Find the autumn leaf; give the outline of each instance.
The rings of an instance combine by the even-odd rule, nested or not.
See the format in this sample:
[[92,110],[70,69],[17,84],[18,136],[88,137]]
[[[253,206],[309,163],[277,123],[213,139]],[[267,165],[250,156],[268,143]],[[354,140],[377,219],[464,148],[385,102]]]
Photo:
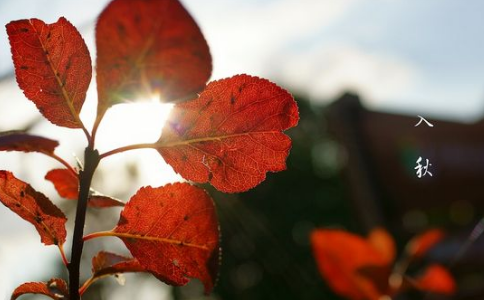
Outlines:
[[91,60],[85,43],[78,31],[69,21],[62,17],[54,24],[45,24],[42,20],[34,19],[13,21],[6,25],[7,31],[9,37],[17,82],[27,98],[34,102],[41,113],[52,123],[61,126],[72,128],[83,128],[79,115],[80,111],[84,102],[92,74]]
[[[51,181],[54,185],[55,188],[61,197],[72,200],[78,200],[79,185],[79,181],[77,176],[73,174],[74,173],[67,169],[53,169],[46,174],[45,179]],[[102,194],[92,189],[91,189],[88,201],[88,207],[101,208],[120,206],[124,206],[123,202],[117,199]]]
[[382,256],[388,264],[392,264],[395,259],[396,255],[396,248],[395,243],[393,239],[389,233],[384,229],[380,227],[372,229],[367,238],[370,245],[371,245],[378,251],[379,251]]
[[456,285],[454,280],[452,276],[446,268],[440,265],[434,264],[427,267],[421,275],[414,280],[414,286],[418,289],[425,291],[442,294],[449,295],[453,295],[456,291]]
[[[380,284],[376,281],[382,278],[371,278],[371,274],[381,274],[383,269],[387,270],[386,274],[389,274],[390,266],[386,256],[381,254],[380,250],[376,248],[367,240],[355,235],[342,230],[332,229],[319,229],[312,232],[311,237],[311,243],[319,271],[330,287],[338,294],[353,300],[379,299],[379,297],[384,295],[381,290],[381,286],[387,286],[387,282],[385,278],[385,284]],[[371,270],[369,269],[378,270],[378,272],[362,272],[362,270]]]
[[198,278],[204,284],[206,294],[212,290],[217,276],[219,259],[219,229],[213,201],[205,191],[201,189],[186,183],[176,183],[157,188],[149,187],[142,188],[131,198],[122,211],[118,225],[111,232],[94,233],[84,239],[102,236],[117,236],[124,242],[131,253],[139,262],[144,269],[166,283],[178,286],[186,284],[190,278]]
[[112,197],[99,194],[98,193],[91,190],[91,195],[89,196],[88,203],[88,207],[97,208],[121,207],[125,206],[125,203],[120,200],[116,199]]
[[208,46],[198,26],[182,5],[177,0],[154,0],[150,1],[134,0],[114,0],[105,9],[99,17],[96,28],[96,36],[97,58],[96,62],[97,84],[99,97],[98,110],[98,119],[103,116],[105,112],[111,105],[155,94],[159,94],[162,100],[168,101],[191,97],[203,89],[211,73],[211,58]]
[[4,132],[0,133],[0,151],[10,151],[33,152],[37,152],[49,154],[53,154],[56,148],[59,144],[57,141],[42,137],[25,133],[20,131],[11,131],[9,132]]
[[264,180],[267,172],[276,172],[286,169],[285,162],[291,147],[291,139],[281,132],[295,126],[299,119],[297,106],[291,94],[267,80],[245,75],[238,75],[227,79],[211,82],[196,99],[178,104],[174,107],[165,125],[162,136],[156,144],[156,148],[166,161],[180,174],[186,179],[200,183],[210,182],[217,189],[224,192],[242,192],[254,187]]
[[21,296],[25,294],[41,294],[49,297],[55,300],[64,300],[69,299],[68,295],[69,295],[67,284],[63,279],[53,278],[46,283],[44,282],[33,282],[25,283],[16,288],[11,296],[11,300],[14,300]]
[[110,275],[117,276],[118,274],[130,272],[146,272],[145,270],[135,258],[131,258],[108,252],[102,251],[92,258],[92,276],[83,285],[80,290],[81,295],[85,292],[90,285],[97,280]]
[[131,258],[108,252],[102,251],[92,258],[92,269],[93,277],[99,277],[111,275],[128,272],[144,272],[145,270],[139,263],[135,258]]
[[14,177],[13,173],[6,171],[0,171],[0,201],[11,210],[25,220],[33,224],[37,230],[41,238],[42,243],[46,245],[63,245],[66,238],[66,233],[65,224],[67,219],[60,209],[56,206],[43,194],[34,190],[30,185]]
[[67,169],[54,169],[45,174],[45,179],[51,181],[54,185],[55,188],[60,196],[67,199],[78,200],[79,184],[78,177],[69,170]]
[[430,229],[418,235],[408,242],[406,249],[407,255],[413,258],[418,258],[424,256],[428,251],[445,237],[445,233],[440,229]]

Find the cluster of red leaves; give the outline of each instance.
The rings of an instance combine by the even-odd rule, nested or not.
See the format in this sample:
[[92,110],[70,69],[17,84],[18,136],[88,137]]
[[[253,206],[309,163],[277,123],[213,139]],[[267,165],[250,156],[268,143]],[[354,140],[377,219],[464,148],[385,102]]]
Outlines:
[[366,238],[349,233],[343,230],[331,229],[317,229],[311,233],[311,242],[315,258],[320,272],[334,292],[346,298],[353,300],[372,300],[385,299],[385,295],[391,299],[396,295],[405,291],[414,290],[450,295],[454,293],[456,289],[454,279],[446,268],[437,264],[431,264],[414,278],[405,274],[408,266],[420,259],[436,244],[444,237],[443,231],[437,229],[433,229],[415,237],[408,243],[401,260],[396,261],[396,249],[394,241],[387,231],[381,228],[374,228]]
[[[155,149],[183,178],[199,183],[209,182],[222,192],[242,192],[254,187],[265,179],[266,173],[284,170],[291,143],[283,131],[296,125],[299,118],[296,103],[288,92],[267,80],[245,75],[239,75],[206,84],[213,68],[209,48],[197,24],[177,0],[113,0],[101,14],[96,25],[96,77],[98,93],[97,117],[92,131],[87,130],[79,116],[92,76],[91,56],[82,37],[73,25],[63,17],[51,25],[35,19],[13,21],[6,26],[11,48],[17,82],[27,98],[33,102],[44,117],[55,125],[83,130],[89,143],[88,148],[94,151],[96,132],[106,112],[111,106],[146,95],[158,94],[162,100],[177,102],[159,140],[144,147]],[[191,278],[201,279],[208,294],[214,286],[219,262],[219,228],[213,201],[205,191],[188,183],[180,183],[156,188],[148,187],[140,189],[127,204],[91,190],[88,205],[97,208],[123,206],[118,225],[113,230],[89,234],[84,239],[103,236],[119,236],[134,257],[125,257],[101,251],[93,260],[93,275],[80,289],[81,294],[96,280],[105,276],[125,272],[149,272],[164,282],[174,285],[183,285]],[[66,217],[49,199],[7,171],[0,171],[0,202],[35,226],[46,245],[57,244],[67,267],[68,263],[63,250],[66,234]],[[59,142],[21,132],[7,132],[0,135],[0,151],[40,152],[59,161],[66,168],[50,170],[45,178],[53,183],[60,196],[74,200],[78,199],[82,174],[54,153]],[[67,298],[69,293],[66,283],[58,278],[46,283],[26,283],[15,290],[12,300],[25,293],[40,293],[55,299]],[[125,150],[120,148],[100,155],[100,159]]]

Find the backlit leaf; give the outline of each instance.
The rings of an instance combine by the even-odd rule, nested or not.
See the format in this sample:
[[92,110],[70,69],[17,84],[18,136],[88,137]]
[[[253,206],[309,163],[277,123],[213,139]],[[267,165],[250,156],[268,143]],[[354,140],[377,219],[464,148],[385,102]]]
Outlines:
[[213,288],[218,270],[219,250],[219,229],[213,201],[204,190],[185,183],[176,183],[157,188],[149,187],[141,188],[129,201],[121,213],[120,221],[113,231],[113,235],[120,237],[132,254],[146,270],[165,282],[172,285],[185,285],[192,278],[198,278],[204,284],[207,294]]
[[69,295],[67,284],[63,279],[53,278],[46,283],[44,282],[33,282],[25,283],[16,288],[11,296],[11,300],[14,300],[21,296],[25,294],[41,294],[49,297],[55,300],[65,300],[69,299],[68,295]]
[[42,21],[37,19],[21,20],[11,22],[6,26],[11,48],[17,82],[27,98],[34,102],[41,113],[52,123],[61,126],[72,128],[81,128],[82,124],[79,118],[79,114],[85,99],[92,74],[91,60],[85,43],[78,31],[69,21],[62,17],[56,23],[46,24]]
[[17,131],[12,131],[8,132],[4,132],[0,133],[0,151],[11,151],[34,152],[38,152],[42,153],[53,154],[56,148],[59,144],[57,141],[46,138]]
[[145,270],[139,263],[135,258],[131,258],[104,251],[100,251],[92,260],[92,268],[93,278],[97,279],[105,276],[114,275],[121,273],[132,272],[145,272]]
[[424,272],[420,276],[415,279],[415,287],[421,290],[436,293],[450,295],[454,294],[456,291],[456,285],[454,280],[452,276],[446,268],[440,265],[435,264],[427,267]]
[[203,89],[211,73],[211,58],[208,46],[196,23],[182,5],[176,0],[113,0],[100,15],[96,28],[97,59],[96,64],[98,95],[99,93],[98,116],[103,115],[109,106],[129,100],[135,100],[141,97],[150,97],[154,94],[159,94],[161,98],[166,101],[192,97]]
[[412,256],[410,257],[416,258],[424,256],[428,251],[445,237],[445,233],[440,229],[430,229],[421,234],[418,235],[408,242],[406,249],[407,255]]
[[50,181],[53,183],[55,188],[61,197],[68,199],[76,200],[78,199],[79,185],[78,177],[69,170],[65,169],[53,169],[46,174],[45,179]]
[[88,200],[88,207],[97,208],[119,207],[121,207],[125,206],[125,203],[119,200],[112,197],[107,196],[98,194],[96,193],[92,193],[94,194],[91,194]]
[[[68,199],[74,200],[78,199],[79,184],[78,177],[69,170],[65,169],[53,169],[46,174],[45,179],[51,181],[54,185],[55,188],[61,197]],[[88,201],[88,206],[96,208],[103,208],[119,206],[124,206],[124,203],[121,201],[105,195],[103,195],[98,192],[91,189]]]
[[286,169],[285,162],[291,147],[291,140],[282,131],[295,126],[299,118],[297,105],[289,93],[276,85],[266,80],[246,75],[238,75],[227,79],[211,82],[197,99],[177,104],[173,109],[163,130],[163,134],[157,144],[157,150],[174,169],[185,178],[200,183],[210,182],[217,189],[224,192],[242,192],[254,187],[264,180],[267,172],[276,172]]
[[[330,229],[319,229],[312,232],[311,237],[311,243],[319,271],[330,287],[338,294],[352,300],[359,300],[378,299],[383,295],[381,290],[383,286],[388,286],[387,277],[383,283],[378,282],[381,276],[372,279],[372,274],[381,274],[383,269],[388,269],[384,274],[389,274],[390,266],[386,257],[382,254],[366,240],[358,236],[342,230]],[[378,272],[366,272],[363,270],[378,270]]]
[[27,221],[34,225],[41,237],[41,241],[47,245],[61,245],[65,242],[66,234],[65,224],[67,220],[65,216],[60,209],[56,206],[43,194],[34,190],[30,185],[14,177],[12,173],[7,171],[0,171],[0,201],[11,210]]

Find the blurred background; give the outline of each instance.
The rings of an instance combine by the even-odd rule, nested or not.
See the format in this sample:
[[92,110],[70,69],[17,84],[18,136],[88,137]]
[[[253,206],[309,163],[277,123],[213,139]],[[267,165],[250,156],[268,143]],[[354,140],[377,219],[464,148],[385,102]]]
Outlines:
[[[219,281],[212,296],[204,297],[200,283],[193,281],[184,288],[171,288],[148,276],[126,274],[123,288],[112,277],[95,284],[85,299],[337,299],[318,273],[311,251],[309,235],[312,229],[326,226],[344,228],[363,235],[376,225],[386,226],[401,247],[410,236],[429,227],[442,227],[450,232],[449,238],[430,253],[428,259],[453,264],[451,270],[458,278],[460,299],[481,299],[484,276],[483,244],[478,229],[470,239],[469,235],[482,216],[483,207],[484,149],[482,116],[484,112],[484,41],[482,37],[484,2],[449,0],[231,0],[181,0],[196,20],[210,45],[214,67],[212,80],[244,73],[268,78],[292,92],[298,101],[301,118],[299,126],[288,132],[294,142],[286,172],[268,175],[268,179],[257,188],[239,195],[225,195],[208,188],[216,202],[221,225],[223,256]],[[22,282],[46,280],[54,276],[66,276],[55,248],[42,246],[33,227],[2,206],[0,210],[0,299],[9,299],[11,291]],[[85,141],[81,132],[57,127],[44,120],[16,84],[6,31],[0,32],[0,131],[23,129],[62,142],[56,153],[73,164],[81,157]],[[93,187],[104,193],[126,200],[142,185],[158,186],[180,179],[155,151],[138,150],[103,161]],[[38,18],[50,24],[63,15],[78,28],[87,43],[94,61],[95,51],[93,34],[96,18],[108,0],[1,0],[0,5],[0,24],[24,18]],[[98,146],[102,152],[126,144],[156,141],[170,106],[146,103],[136,106],[120,105],[110,111],[99,133]],[[0,168],[9,170],[47,195],[72,218],[75,203],[60,199],[50,183],[44,180],[45,172],[60,165],[38,154],[0,153]],[[128,255],[125,248],[115,239],[105,238],[88,242],[84,256],[83,278],[90,275],[90,258],[102,248]],[[107,230],[114,226],[119,215],[118,209],[93,210],[89,214],[85,231]],[[81,118],[88,124],[92,123],[96,101],[95,85],[91,85]],[[418,178],[414,168],[419,157],[429,159],[431,176]],[[435,126],[430,128],[424,123],[416,128],[420,114]]]

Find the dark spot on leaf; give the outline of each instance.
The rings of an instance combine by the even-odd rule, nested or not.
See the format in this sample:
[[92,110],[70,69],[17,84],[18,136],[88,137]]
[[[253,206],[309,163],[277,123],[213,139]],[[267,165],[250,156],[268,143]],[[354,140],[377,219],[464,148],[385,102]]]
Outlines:
[[58,240],[55,236],[53,239],[53,243],[54,245],[58,245]]
[[121,23],[117,23],[117,29],[120,36],[125,36],[126,34],[126,30],[125,26]]
[[25,197],[25,192],[23,191],[21,191],[20,194],[21,197]]
[[47,39],[50,39],[51,37],[51,33],[49,30],[49,33],[47,35]]
[[240,85],[238,91],[239,91],[239,95],[242,91],[246,86],[246,84],[241,84],[243,85]]
[[233,104],[235,104],[235,100],[236,100],[233,94],[232,94],[230,99],[230,103]]
[[25,70],[29,69],[28,66],[22,65],[24,66],[20,66],[20,69]]
[[35,222],[40,223],[42,222],[42,218],[38,215],[36,216],[35,217]]
[[23,32],[29,32],[29,29],[25,28],[20,28],[20,31]]
[[56,76],[59,77],[60,77],[60,73],[58,72],[56,72]]
[[141,16],[138,14],[137,13],[134,17],[134,20],[135,24],[139,24],[141,20]]
[[18,203],[16,203],[15,205],[16,207],[20,207],[22,206]]
[[49,55],[49,51],[47,50],[45,50],[45,54],[48,55]]
[[213,174],[210,172],[208,176],[208,181],[211,181],[213,177]]
[[184,221],[187,221],[189,218],[189,216],[187,215],[184,216]]
[[182,161],[186,162],[188,159],[188,158],[184,153],[181,158]]

